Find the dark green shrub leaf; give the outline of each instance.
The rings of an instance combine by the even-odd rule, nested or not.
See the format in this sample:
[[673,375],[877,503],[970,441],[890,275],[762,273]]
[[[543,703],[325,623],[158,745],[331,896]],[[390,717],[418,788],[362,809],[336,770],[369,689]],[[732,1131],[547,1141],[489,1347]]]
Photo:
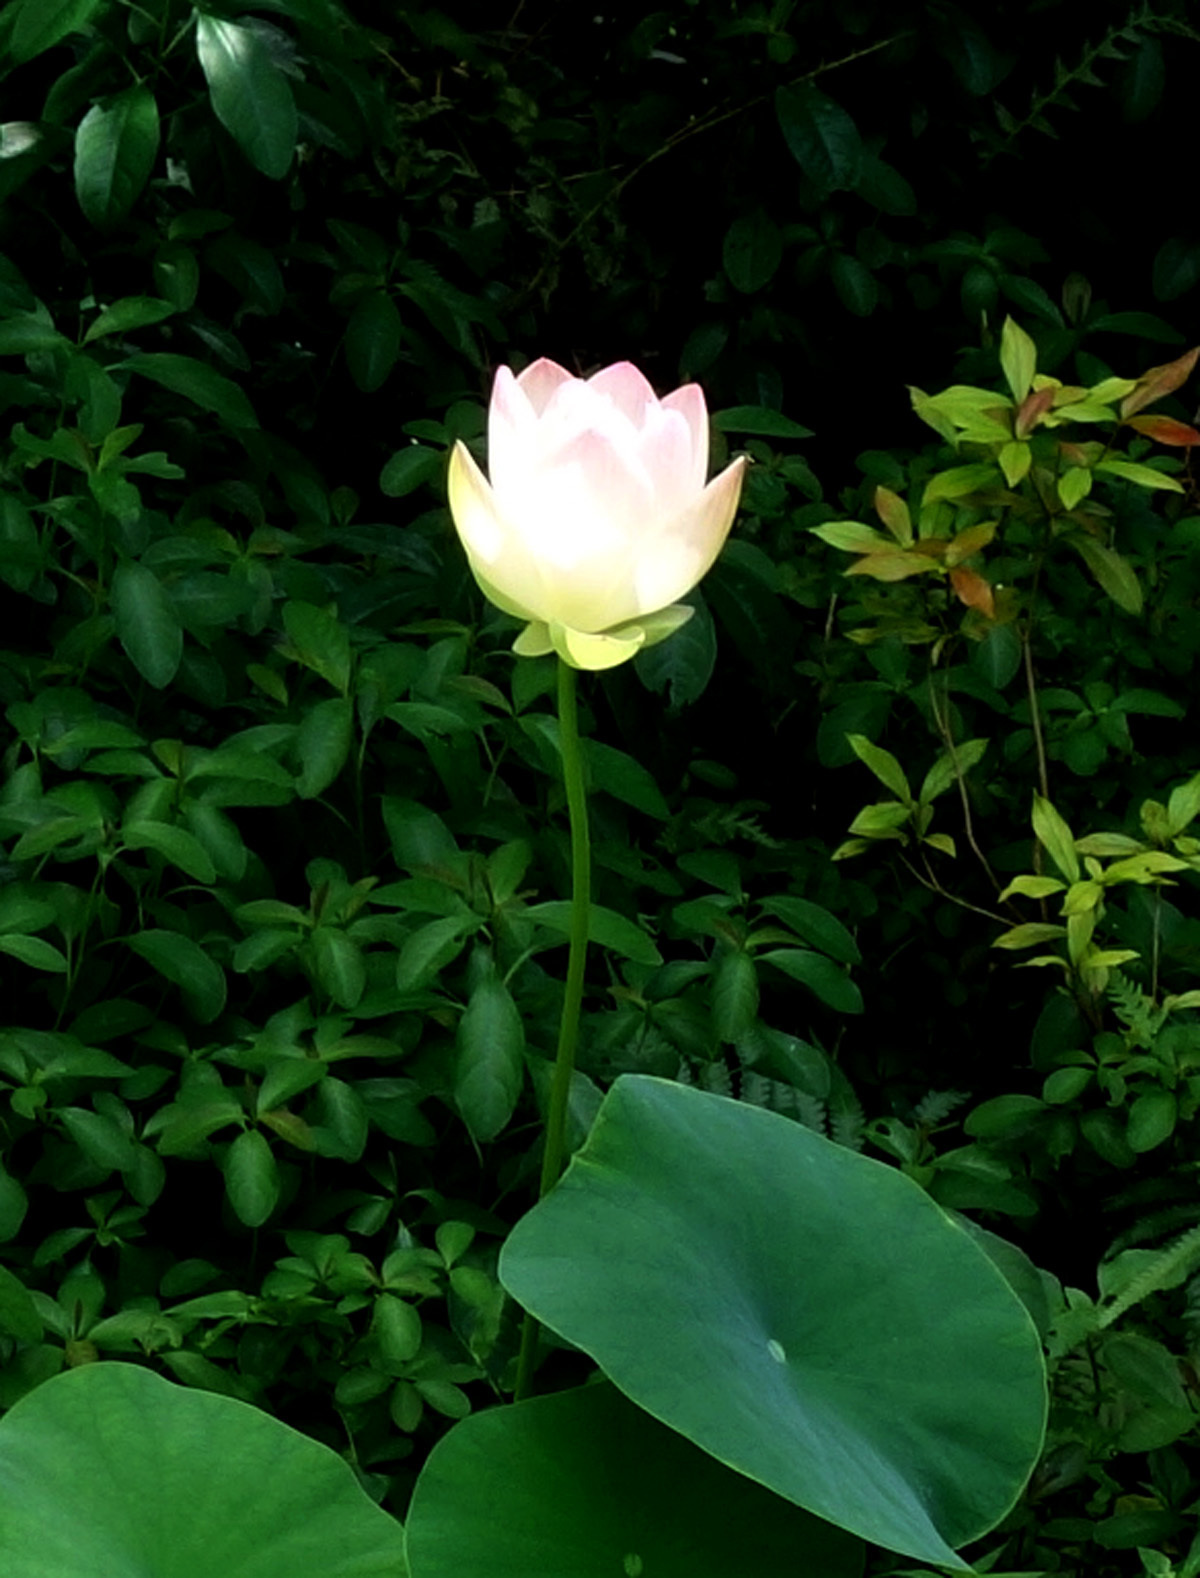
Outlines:
[[8,51],[16,62],[24,62],[47,50],[69,35],[85,28],[103,0],[22,0],[17,9]]
[[[627,1396],[720,1460],[809,1510],[886,1547],[931,1563],[966,1570],[952,1548],[976,1539],[1009,1511],[1038,1458],[1047,1410],[1040,1342],[1028,1315],[989,1258],[912,1180],[773,1113],[655,1078],[624,1075],[609,1092],[587,1140],[556,1189],[517,1224],[500,1255],[501,1282],[543,1323],[590,1354]],[[794,1189],[779,1191],[781,1176],[797,1180]],[[706,1187],[694,1185],[702,1161]]]
[[800,1572],[827,1578],[857,1578],[864,1556],[859,1542],[726,1468],[602,1383],[502,1408],[492,1408],[466,1419],[438,1443],[419,1475],[409,1514],[406,1540],[416,1578],[457,1578],[486,1573],[492,1578],[697,1578],[795,1578]]
[[302,799],[313,799],[325,791],[340,774],[348,759],[353,737],[353,704],[348,697],[336,697],[317,703],[305,716],[296,736],[296,750],[301,767],[296,787]]
[[760,961],[771,964],[792,978],[808,986],[819,999],[835,1011],[843,1013],[861,1013],[863,1009],[862,997],[858,988],[843,969],[822,954],[806,950],[781,948],[770,950],[757,956]]
[[95,1165],[106,1172],[131,1168],[135,1161],[135,1144],[114,1119],[83,1108],[66,1107],[59,1110],[57,1114],[72,1139]]
[[30,967],[57,974],[65,974],[68,969],[68,962],[61,950],[42,938],[33,936],[5,934],[0,936],[0,952],[18,960]]
[[757,1013],[759,998],[758,980],[754,962],[747,954],[739,950],[728,950],[720,957],[714,973],[712,985],[712,1004],[713,1026],[719,1038],[728,1043],[736,1041],[751,1025]]
[[171,353],[155,352],[136,354],[119,365],[150,379],[163,387],[189,399],[202,408],[218,415],[227,426],[234,428],[257,428],[258,420],[245,394],[237,384],[195,358]]
[[289,81],[273,62],[267,48],[254,27],[200,13],[197,17],[196,32],[197,53],[208,84],[213,111],[252,164],[265,175],[278,180],[286,174],[296,145],[298,117]]
[[143,931],[129,938],[129,946],[152,966],[157,972],[182,989],[192,1010],[200,1021],[206,1023],[216,1018],[225,1005],[226,987],[224,972],[211,955],[185,934],[165,929]]
[[776,916],[808,943],[843,964],[852,965],[861,963],[861,956],[854,938],[842,923],[821,906],[792,895],[776,895],[760,902],[760,906],[766,913]]
[[117,635],[128,657],[146,681],[157,689],[163,689],[174,679],[182,656],[183,632],[169,596],[156,574],[137,561],[124,561],[113,572],[110,594]]
[[122,842],[127,849],[152,849],[199,883],[210,884],[216,881],[216,869],[211,859],[199,841],[190,833],[179,827],[162,822],[139,821],[125,824],[121,832]]
[[[589,914],[589,940],[637,962],[655,966],[662,963],[662,956],[651,938],[634,922],[612,910],[592,903]],[[555,900],[529,906],[522,912],[526,918],[560,933],[565,940],[570,934],[571,901]]]
[[363,392],[373,393],[383,386],[396,363],[400,352],[402,329],[400,314],[393,299],[386,291],[377,290],[365,294],[356,304],[347,326],[345,343],[347,363],[355,383]]
[[1170,237],[1160,248],[1154,260],[1152,280],[1154,294],[1159,301],[1172,301],[1190,291],[1200,279],[1200,244],[1178,237]]
[[836,291],[844,306],[856,316],[865,317],[871,314],[879,302],[879,287],[875,277],[857,258],[845,252],[834,251],[830,259],[830,275]]
[[634,757],[598,741],[586,740],[584,750],[586,763],[593,787],[619,799],[650,816],[664,820],[670,815],[670,810],[651,774]]
[[697,701],[707,688],[715,668],[716,654],[716,639],[712,616],[700,592],[694,590],[684,601],[695,609],[693,617],[669,638],[638,654],[634,664],[639,677],[651,690],[667,692],[670,711],[674,712]]
[[354,1008],[361,999],[366,983],[366,965],[360,948],[345,932],[321,925],[312,932],[310,945],[317,981],[324,992],[340,1007]]
[[523,1082],[524,1062],[524,1025],[507,987],[495,976],[487,976],[476,985],[458,1026],[454,1090],[455,1100],[471,1134],[478,1141],[491,1141],[505,1128],[515,1108]]
[[775,95],[776,114],[787,145],[806,176],[822,194],[856,188],[861,174],[863,153],[860,135],[854,121],[841,106],[808,83],[778,88]]
[[123,334],[157,323],[174,314],[178,308],[170,302],[149,296],[133,296],[120,299],[99,313],[90,325],[84,338],[85,345],[110,334]]
[[723,264],[727,275],[736,289],[745,294],[752,294],[765,288],[778,270],[783,254],[782,238],[777,226],[763,210],[759,210],[735,220],[726,233],[723,245]]
[[6,1268],[0,1265],[0,1330],[25,1343],[40,1343],[44,1333],[44,1327],[31,1295],[20,1280]]
[[270,1217],[278,1201],[280,1189],[280,1182],[275,1158],[265,1137],[258,1130],[250,1129],[240,1134],[230,1145],[225,1157],[223,1169],[229,1201],[239,1219],[248,1227],[261,1227]]
[[123,91],[105,104],[95,104],[87,113],[76,131],[74,171],[76,193],[81,209],[89,221],[99,229],[108,229],[128,214],[150,176],[157,154],[160,139],[158,109],[153,95],[145,85],[138,84]]
[[403,1366],[415,1357],[420,1348],[422,1339],[422,1321],[416,1309],[401,1299],[386,1293],[375,1299],[372,1316],[372,1331],[379,1345],[380,1355],[388,1366]]
[[813,436],[813,432],[780,412],[765,406],[740,406],[726,408],[713,414],[712,425],[720,431],[755,436],[801,439]]
[[443,453],[418,444],[413,444],[396,452],[384,466],[380,478],[380,490],[388,497],[404,497],[424,484],[433,482],[444,476],[446,462]]

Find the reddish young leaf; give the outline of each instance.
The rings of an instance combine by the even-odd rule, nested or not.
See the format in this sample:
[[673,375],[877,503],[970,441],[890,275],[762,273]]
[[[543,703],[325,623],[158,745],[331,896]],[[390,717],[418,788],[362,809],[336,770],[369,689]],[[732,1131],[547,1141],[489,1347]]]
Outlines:
[[1053,386],[1030,392],[1022,402],[1017,412],[1014,425],[1015,436],[1022,439],[1031,431],[1043,414],[1053,406],[1056,389]]
[[1121,403],[1120,414],[1122,418],[1127,418],[1180,387],[1190,375],[1200,354],[1200,347],[1195,347],[1174,361],[1152,368],[1140,377],[1136,387]]
[[1127,425],[1163,444],[1184,447],[1200,444],[1200,431],[1189,425],[1163,415],[1151,415],[1130,417]]
[[990,619],[995,613],[993,589],[986,579],[973,570],[966,568],[956,568],[950,572],[950,581],[960,601],[969,607],[978,609]]

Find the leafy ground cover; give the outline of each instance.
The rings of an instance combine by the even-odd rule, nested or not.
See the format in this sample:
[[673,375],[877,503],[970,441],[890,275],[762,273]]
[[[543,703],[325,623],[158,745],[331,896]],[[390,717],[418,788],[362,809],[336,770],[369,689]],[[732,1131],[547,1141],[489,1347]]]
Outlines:
[[[598,904],[568,1139],[580,1147],[619,1076],[649,1076],[765,1110],[901,1173],[971,1230],[1023,1300],[1046,1354],[1052,1403],[1044,1454],[1017,1503],[967,1555],[998,1572],[1195,1575],[1200,1281],[1196,663],[1200,538],[1190,317],[1200,265],[1175,184],[1197,42],[1185,5],[674,5],[633,23],[534,4],[501,21],[486,7],[17,0],[0,18],[5,124],[0,129],[0,704],[0,1409],[25,1408],[52,1377],[116,1359],[273,1416],[344,1456],[374,1503],[416,1523],[433,1573],[442,1533],[412,1489],[426,1463],[491,1461],[520,1341],[513,1227],[533,1205],[566,953],[570,864],[551,659],[513,659],[513,624],[478,596],[445,509],[446,452],[461,438],[481,456],[492,370],[546,353],[582,371],[628,355],[663,389],[699,377],[713,412],[713,468],[751,456],[736,530],[677,636],[581,687]],[[548,1307],[547,1392],[614,1365]],[[562,1428],[617,1439],[642,1429],[603,1391]],[[954,1273],[914,1261],[915,1305],[945,1306]],[[661,1497],[711,1471],[677,1437]],[[872,1573],[913,1571],[913,1548],[870,1552]],[[535,1459],[555,1406],[546,1398],[523,1446]]]

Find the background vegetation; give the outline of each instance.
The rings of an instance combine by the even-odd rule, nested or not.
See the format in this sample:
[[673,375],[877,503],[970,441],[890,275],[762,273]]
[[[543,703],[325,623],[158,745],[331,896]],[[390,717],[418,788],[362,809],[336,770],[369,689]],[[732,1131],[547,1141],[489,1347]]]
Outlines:
[[[904,387],[1004,386],[1000,328],[1010,313],[1035,341],[1039,372],[1087,388],[1178,360],[1196,336],[1200,246],[1187,201],[1198,37],[1184,1],[680,3],[637,17],[535,3],[496,8],[292,0],[192,7],[177,0],[15,0],[0,15],[0,398],[7,433],[0,451],[0,746],[0,1407],[61,1369],[115,1354],[257,1403],[347,1454],[376,1498],[402,1515],[415,1472],[444,1428],[509,1385],[516,1321],[494,1278],[499,1244],[532,1197],[536,1127],[557,1020],[567,865],[548,665],[509,656],[510,627],[474,590],[444,506],[446,447],[482,436],[493,367],[546,354],[581,372],[628,357],[664,390],[696,377],[717,414],[715,448],[753,454],[740,521],[683,634],[586,688],[599,901],[612,914],[589,981],[576,1137],[617,1072],[658,1072],[774,1108],[895,1163],[1012,1245],[1056,1371],[1048,1455],[992,1552],[998,1571],[1194,1574],[1200,1332],[1196,855],[1192,836],[1200,526],[1188,441],[1123,427],[1113,450],[1175,486],[1109,474],[1099,515],[1059,537],[1061,499],[1037,515],[1036,481],[943,497],[934,537],[1005,517],[986,555],[964,554],[999,601],[973,601],[945,577],[846,578],[847,559],[812,530],[849,517],[876,525],[880,485],[919,515],[931,478],[986,451],[922,424]],[[993,945],[1008,927],[1059,923],[1050,894],[1000,895],[1018,874],[1053,876],[1072,854],[1029,820],[1035,790],[1079,838],[1117,835],[1175,859],[1171,885],[1117,878],[1079,899],[1116,962],[1024,968]],[[1154,410],[1191,424],[1184,373]],[[849,827],[884,778],[895,812]]]

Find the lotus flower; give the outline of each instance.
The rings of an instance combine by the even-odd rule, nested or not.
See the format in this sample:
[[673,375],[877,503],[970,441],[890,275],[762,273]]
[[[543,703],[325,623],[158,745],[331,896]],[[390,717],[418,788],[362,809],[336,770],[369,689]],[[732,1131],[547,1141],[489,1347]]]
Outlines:
[[448,503],[475,578],[492,604],[528,623],[512,649],[525,657],[556,652],[575,668],[602,669],[621,663],[679,628],[693,611],[677,601],[700,581],[718,557],[734,519],[746,461],[740,457],[707,485],[708,421],[703,392],[693,383],[659,400],[641,372],[628,362],[611,365],[584,381],[549,360],[541,358],[517,376],[502,366],[494,382],[488,422],[489,483],[461,440],[452,452]]

